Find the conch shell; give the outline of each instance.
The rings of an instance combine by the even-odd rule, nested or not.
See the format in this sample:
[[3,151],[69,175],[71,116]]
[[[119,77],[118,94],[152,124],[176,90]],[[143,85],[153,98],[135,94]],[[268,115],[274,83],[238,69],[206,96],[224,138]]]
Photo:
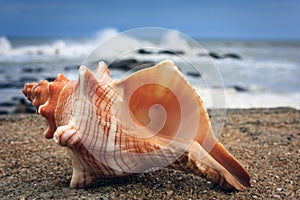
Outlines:
[[46,138],[53,138],[55,142],[68,149],[72,160],[73,172],[70,188],[83,187],[97,179],[130,175],[134,173],[145,172],[162,167],[166,167],[189,172],[199,175],[215,183],[219,184],[222,188],[242,190],[250,186],[250,178],[248,173],[234,157],[215,139],[207,112],[198,94],[186,80],[172,61],[166,60],[153,67],[141,70],[120,81],[114,81],[110,78],[108,67],[101,61],[93,74],[86,66],[79,67],[79,81],[71,81],[60,73],[53,83],[43,80],[38,83],[29,83],[24,86],[23,92],[27,98],[36,107],[37,113],[46,118],[48,127],[44,134]]

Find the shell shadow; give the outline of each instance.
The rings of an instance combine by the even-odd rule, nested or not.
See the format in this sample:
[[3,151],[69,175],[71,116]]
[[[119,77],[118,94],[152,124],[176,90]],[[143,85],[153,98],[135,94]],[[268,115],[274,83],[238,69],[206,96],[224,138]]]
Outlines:
[[149,190],[163,191],[168,190],[173,190],[175,193],[183,190],[188,191],[192,188],[198,192],[205,191],[210,191],[212,190],[216,192],[221,193],[227,194],[235,191],[227,191],[222,189],[216,184],[214,184],[199,176],[183,172],[170,169],[160,169],[153,172],[139,174],[135,174],[128,176],[123,177],[107,178],[102,179],[95,181],[83,188],[84,190],[91,191],[102,191],[110,190],[110,188],[115,188],[119,189],[137,191],[146,189]]

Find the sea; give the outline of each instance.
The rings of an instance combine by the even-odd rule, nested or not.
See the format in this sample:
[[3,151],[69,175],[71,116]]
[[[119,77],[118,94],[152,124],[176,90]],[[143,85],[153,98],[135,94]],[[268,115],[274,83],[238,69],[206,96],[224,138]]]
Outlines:
[[37,82],[44,79],[51,81],[60,73],[73,80],[78,79],[78,67],[83,64],[94,70],[97,62],[104,60],[110,66],[114,63],[122,61],[127,62],[135,62],[135,67],[124,68],[120,65],[114,65],[111,69],[111,75],[113,79],[120,80],[139,70],[139,64],[148,63],[155,64],[166,59],[174,61],[186,78],[195,88],[208,108],[244,108],[289,107],[300,109],[300,41],[289,41],[219,40],[191,38],[176,31],[165,30],[158,34],[144,34],[138,31],[137,35],[131,32],[121,33],[114,29],[104,29],[89,37],[74,38],[70,37],[58,38],[32,37],[10,37],[0,34],[0,113],[13,113],[14,106],[24,97],[21,91],[26,82]]

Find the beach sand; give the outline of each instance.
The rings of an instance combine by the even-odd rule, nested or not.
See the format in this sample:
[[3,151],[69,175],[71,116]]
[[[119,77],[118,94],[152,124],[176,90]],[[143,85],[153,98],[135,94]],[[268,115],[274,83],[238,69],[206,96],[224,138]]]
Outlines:
[[300,199],[300,111],[289,108],[277,108],[275,109],[239,109],[227,110],[226,122],[221,135],[220,140],[226,147],[245,167],[250,173],[252,186],[245,191],[226,192],[202,178],[194,175],[167,169],[162,169],[151,173],[139,174],[129,177],[110,179],[105,179],[94,182],[84,189],[70,189],[69,184],[72,173],[69,156],[65,153],[65,149],[57,145],[51,140],[44,139],[41,134],[45,129],[44,119],[37,115],[32,114],[6,115],[0,116],[0,199],[33,199],[37,198],[46,199],[52,198],[57,199]]

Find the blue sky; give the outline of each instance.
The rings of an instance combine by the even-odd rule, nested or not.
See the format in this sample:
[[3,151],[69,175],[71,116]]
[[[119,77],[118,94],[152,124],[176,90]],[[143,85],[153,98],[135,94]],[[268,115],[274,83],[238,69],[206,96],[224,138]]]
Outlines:
[[0,0],[0,35],[12,36],[55,37],[89,36],[98,31],[104,28],[116,28],[120,31],[141,27],[149,26],[169,28],[175,29],[192,37],[213,39],[300,39],[300,0],[249,0],[245,1],[241,0],[222,0],[215,1],[209,0],[153,0],[149,1],[135,0],[120,1],[112,0],[36,0]]

